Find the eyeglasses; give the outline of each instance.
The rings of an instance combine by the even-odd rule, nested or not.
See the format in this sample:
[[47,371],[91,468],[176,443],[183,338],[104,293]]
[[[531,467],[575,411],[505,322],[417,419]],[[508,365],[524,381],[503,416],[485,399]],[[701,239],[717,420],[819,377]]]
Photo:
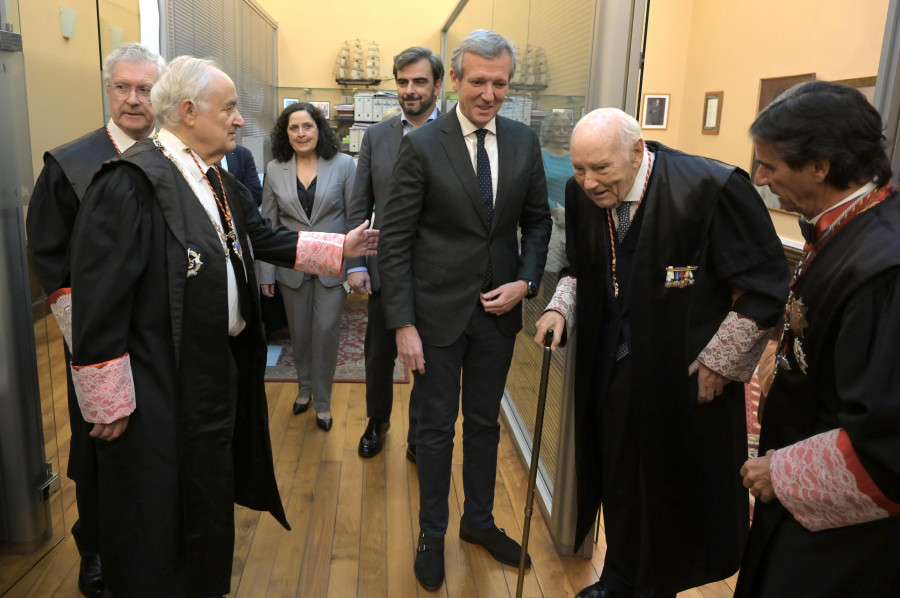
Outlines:
[[139,102],[144,103],[151,103],[150,97],[151,91],[151,87],[143,86],[134,87],[119,83],[111,83],[106,86],[114,100],[126,100],[130,98],[133,90],[135,92]]

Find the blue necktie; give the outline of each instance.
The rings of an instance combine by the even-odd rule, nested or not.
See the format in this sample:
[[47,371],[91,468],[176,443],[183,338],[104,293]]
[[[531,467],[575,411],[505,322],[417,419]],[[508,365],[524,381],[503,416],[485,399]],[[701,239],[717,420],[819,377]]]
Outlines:
[[[480,129],[475,132],[477,138],[476,161],[476,176],[480,189],[489,230],[491,229],[494,208],[493,199],[492,180],[490,162],[485,147],[485,138],[488,132],[486,129]],[[492,284],[492,268],[490,256],[489,255],[485,270],[482,287],[483,292],[490,291]]]

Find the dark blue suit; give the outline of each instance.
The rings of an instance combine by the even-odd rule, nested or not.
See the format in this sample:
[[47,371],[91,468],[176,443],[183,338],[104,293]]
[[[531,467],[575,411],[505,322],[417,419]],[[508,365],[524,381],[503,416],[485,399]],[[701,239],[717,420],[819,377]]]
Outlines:
[[260,182],[257,168],[251,152],[243,146],[237,145],[234,151],[226,153],[227,170],[241,183],[249,190],[257,206],[260,206],[262,201],[262,186]]

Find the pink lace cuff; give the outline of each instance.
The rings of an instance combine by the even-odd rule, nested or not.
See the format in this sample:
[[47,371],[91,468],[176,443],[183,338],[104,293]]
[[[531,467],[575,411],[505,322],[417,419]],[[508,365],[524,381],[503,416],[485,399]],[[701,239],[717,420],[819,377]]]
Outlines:
[[774,452],[770,462],[771,480],[777,498],[799,523],[811,531],[847,526],[885,518],[900,514],[900,505],[885,497],[862,466],[844,429],[836,429],[809,438]]
[[72,324],[71,320],[72,314],[71,288],[67,287],[63,287],[52,293],[48,299],[51,310],[55,317],[66,344],[70,351],[72,346]]
[[746,383],[750,381],[768,341],[768,329],[760,328],[754,320],[731,311],[722,322],[717,332],[698,356],[698,361],[719,374],[733,380],[741,381]]
[[131,414],[136,406],[134,385],[129,354],[125,353],[122,357],[103,363],[85,366],[72,366],[72,379],[79,405],[85,421],[92,423],[108,424]]
[[293,269],[317,275],[332,277],[340,276],[343,257],[343,244],[346,236],[336,233],[310,232],[299,232],[296,253],[296,261]]
[[576,289],[576,277],[568,276],[560,279],[558,283],[554,294],[544,311],[550,310],[557,311],[565,317],[567,322],[573,320],[575,315]]

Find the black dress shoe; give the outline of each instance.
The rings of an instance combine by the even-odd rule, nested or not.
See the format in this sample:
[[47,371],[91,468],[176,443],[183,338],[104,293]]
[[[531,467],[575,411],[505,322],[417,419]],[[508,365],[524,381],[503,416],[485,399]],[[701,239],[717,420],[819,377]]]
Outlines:
[[358,447],[358,454],[364,458],[370,458],[375,456],[381,452],[383,448],[384,437],[390,426],[390,422],[382,422],[374,418],[371,418],[364,433],[360,439]]
[[[499,528],[495,525],[485,530],[473,530],[466,525],[465,520],[461,520],[459,536],[464,541],[485,547],[498,562],[513,566],[519,566],[521,554],[521,545],[506,535],[504,530]],[[527,554],[525,564],[526,568],[531,566],[531,557]]]
[[419,538],[414,565],[414,572],[417,579],[424,589],[434,591],[440,588],[444,580],[444,537],[426,537],[423,532]]
[[607,588],[599,581],[586,587],[576,594],[575,598],[627,598],[633,595],[624,593],[612,591]]
[[[300,397],[298,396],[293,405],[293,414],[296,415],[306,412],[312,402],[312,397]],[[301,398],[306,398],[306,402],[304,403],[301,402]]]
[[416,444],[408,444],[406,452],[406,459],[411,462],[415,464],[417,461]]
[[82,557],[79,571],[78,584],[79,591],[85,596],[89,598],[98,598],[102,596],[105,588],[105,584],[102,578],[102,573],[100,556],[92,553]]
[[316,418],[316,423],[318,427],[325,431],[329,431],[332,427],[333,421],[332,417],[321,418],[317,413]]

